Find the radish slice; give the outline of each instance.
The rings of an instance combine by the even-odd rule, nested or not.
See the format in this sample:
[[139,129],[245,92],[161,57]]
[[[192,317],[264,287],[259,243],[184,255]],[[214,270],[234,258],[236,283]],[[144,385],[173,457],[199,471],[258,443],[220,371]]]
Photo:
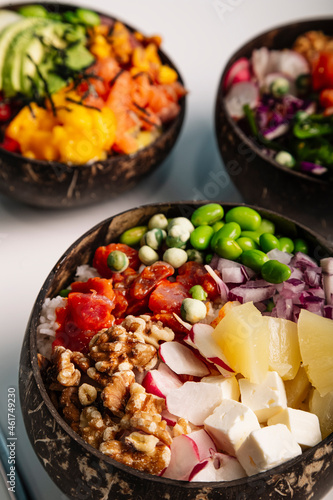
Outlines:
[[208,375],[210,372],[206,365],[199,359],[195,355],[189,348],[179,343],[179,342],[172,341],[163,343],[160,347],[159,352],[161,358],[168,366],[171,370],[177,374],[183,374],[201,377]]
[[264,78],[268,71],[267,72],[269,61],[269,50],[265,47],[261,47],[263,48],[253,50],[251,58],[252,68],[255,76],[260,84],[262,83]]
[[310,68],[308,63],[304,56],[299,53],[295,51],[286,49],[282,51],[278,51],[279,55],[278,66],[278,71],[287,75],[295,81],[298,77],[298,76],[310,73]]
[[222,375],[229,377],[235,373],[229,365],[223,352],[212,336],[212,332],[214,328],[206,324],[196,323],[198,324],[193,325],[192,329],[189,335],[184,338],[184,341],[199,351],[202,356],[215,365]]
[[251,79],[250,66],[249,60],[244,57],[239,59],[234,63],[231,66],[227,72],[223,84],[223,90],[224,92],[228,91],[231,86],[235,83],[242,81],[248,81]]
[[289,130],[290,126],[288,123],[281,123],[281,124],[265,130],[264,132],[263,130],[263,135],[266,139],[271,140],[272,140],[285,134]]
[[232,86],[225,98],[225,105],[228,112],[234,119],[239,119],[243,117],[244,113],[243,108],[245,104],[249,104],[250,108],[254,108],[258,104],[259,96],[259,92],[258,88],[256,84],[252,82],[240,82]]
[[161,363],[158,369],[152,370],[147,373],[142,382],[143,387],[145,388],[148,393],[153,394],[159,397],[166,398],[166,396],[170,390],[183,386],[180,380],[171,369],[167,367],[165,364]]
[[283,78],[287,80],[289,83],[289,89],[288,94],[295,96],[297,95],[296,86],[293,79],[288,75],[287,74],[274,72],[275,73],[270,73],[264,76],[261,87],[261,91],[264,92],[270,92],[270,90],[271,84],[279,78]]
[[180,480],[188,480],[192,470],[197,464],[210,457],[212,453],[216,452],[216,448],[214,443],[207,433],[202,428],[201,430],[195,431],[187,435],[178,436],[174,438],[170,448],[171,448],[171,459],[169,465],[164,472],[162,476],[168,478]]
[[222,401],[222,393],[220,387],[216,384],[200,382],[185,382],[182,387],[173,390],[169,392],[166,398],[167,408],[171,413],[189,420],[192,424],[200,426],[203,425],[205,419],[212,414],[214,410]]
[[189,481],[205,481],[210,482],[235,480],[246,476],[245,471],[236,458],[222,453],[215,453],[212,457],[196,465],[193,469],[189,477]]
[[162,419],[166,421],[167,425],[174,427],[177,423],[179,417],[176,416],[170,413],[168,410],[164,409],[161,413]]

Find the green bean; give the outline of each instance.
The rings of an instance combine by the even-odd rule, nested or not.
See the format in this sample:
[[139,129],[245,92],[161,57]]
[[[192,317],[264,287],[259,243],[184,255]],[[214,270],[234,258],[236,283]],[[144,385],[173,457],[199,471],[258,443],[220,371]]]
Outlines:
[[253,250],[248,250],[242,253],[241,258],[241,262],[246,266],[252,269],[257,272],[258,272],[262,269],[263,264],[269,260],[268,256],[263,252],[260,250],[255,249]]
[[214,231],[212,227],[208,225],[199,225],[201,226],[197,226],[190,236],[190,242],[193,247],[198,250],[206,250],[209,246],[212,237],[214,233]]
[[290,277],[291,273],[291,269],[287,265],[280,262],[276,260],[269,260],[262,265],[261,270],[261,274],[263,278],[268,282],[272,283],[277,284],[281,283],[285,281]]
[[258,229],[261,223],[261,217],[259,213],[255,210],[249,207],[243,206],[239,206],[233,208],[226,213],[225,219],[227,223],[234,222],[238,223],[242,230],[247,230],[254,231]]
[[120,242],[129,246],[134,247],[139,245],[142,237],[147,231],[148,230],[147,226],[138,226],[131,228],[122,233],[119,239]]
[[218,221],[222,219],[224,214],[224,211],[222,206],[216,203],[212,203],[203,205],[194,211],[191,217],[191,221],[194,226],[207,225],[211,225]]

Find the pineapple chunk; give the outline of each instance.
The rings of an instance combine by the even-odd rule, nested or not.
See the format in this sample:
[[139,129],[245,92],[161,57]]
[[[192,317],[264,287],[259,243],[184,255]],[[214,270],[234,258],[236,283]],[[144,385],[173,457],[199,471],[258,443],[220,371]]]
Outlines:
[[284,381],[293,379],[296,375],[300,366],[301,361],[297,330],[297,326],[294,322],[280,318],[265,317],[268,322],[268,327],[270,335],[269,346],[269,369],[278,373]]
[[324,318],[306,310],[302,309],[298,321],[298,334],[300,347],[301,357],[309,379],[312,384],[319,392],[322,397],[333,391],[333,320]]
[[246,378],[255,383],[259,383],[266,378],[268,370],[268,347],[267,322],[252,302],[248,302],[239,306],[231,308],[227,311],[225,317],[221,320],[212,333],[213,338],[222,349],[230,366],[236,373],[240,373]]
[[301,366],[298,371],[294,379],[285,381],[284,381],[287,398],[287,403],[289,407],[296,409],[300,409],[303,402],[307,397],[309,393],[311,385],[307,376],[305,369]]
[[333,432],[333,392],[329,392],[322,398],[318,390],[314,389],[310,397],[309,406],[311,413],[316,414],[319,420],[321,430],[323,439]]

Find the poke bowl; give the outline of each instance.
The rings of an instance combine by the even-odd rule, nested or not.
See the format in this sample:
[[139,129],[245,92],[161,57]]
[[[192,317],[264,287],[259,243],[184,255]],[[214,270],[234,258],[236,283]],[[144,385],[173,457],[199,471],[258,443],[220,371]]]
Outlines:
[[[332,250],[319,235],[290,219],[265,209],[229,203],[173,202],[141,206],[102,221],[73,243],[51,270],[35,302],[27,328],[21,352],[19,382],[21,406],[27,432],[35,452],[50,477],[69,498],[134,498],[215,499],[278,498],[282,495],[297,499],[322,498],[332,486],[333,450],[332,415],[332,356],[326,356],[332,349]],[[260,396],[248,397],[249,390],[259,389]],[[269,386],[276,388],[267,390],[267,377],[274,377]],[[224,428],[222,415],[228,415]]]
[[[323,59],[331,57],[332,18],[324,18],[295,22],[271,29],[248,41],[231,56],[224,69],[218,86],[215,109],[215,130],[220,152],[231,179],[247,203],[256,203],[302,222],[332,240],[333,216],[330,209],[333,180],[330,151],[331,135],[331,105],[327,98],[330,93],[326,88],[333,86],[317,76],[330,74]],[[327,128],[323,133],[323,125]]]
[[38,207],[59,208],[81,206],[113,198],[131,188],[161,164],[171,151],[180,132],[185,114],[186,91],[177,68],[161,49],[162,38],[158,35],[146,35],[109,15],[66,4],[38,3],[2,5],[0,12],[1,25],[0,40],[2,59],[0,86],[1,129],[0,146],[0,192],[8,197]]

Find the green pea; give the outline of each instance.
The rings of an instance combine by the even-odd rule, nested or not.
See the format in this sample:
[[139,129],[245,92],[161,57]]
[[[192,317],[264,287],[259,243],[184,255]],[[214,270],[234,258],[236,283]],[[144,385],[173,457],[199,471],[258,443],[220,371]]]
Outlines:
[[139,245],[142,237],[146,233],[148,229],[147,226],[137,226],[127,230],[123,233],[121,235],[119,239],[120,242],[129,246],[134,247]]
[[225,222],[220,220],[221,221],[218,221],[212,225],[212,227],[214,231],[215,232],[216,232],[224,226]]
[[258,247],[260,244],[260,233],[256,231],[242,231],[240,236],[242,237],[246,237],[250,238],[257,243]]
[[254,249],[257,249],[258,247],[258,246],[253,239],[250,238],[245,236],[240,236],[236,241],[243,251]]
[[28,6],[23,6],[18,9],[19,14],[20,14],[25,17],[33,17],[44,18],[48,17],[48,12],[43,6],[39,5],[26,5]]
[[168,230],[168,234],[166,238],[166,243],[168,247],[183,248],[183,250],[186,246],[187,241],[190,239],[190,232],[184,224],[179,225],[175,224]]
[[261,223],[261,217],[259,213],[255,210],[249,207],[243,206],[239,206],[233,208],[226,213],[225,219],[227,223],[231,222],[235,222],[239,224],[242,230],[247,230],[254,231],[258,229]]
[[193,247],[198,250],[205,250],[209,247],[210,241],[214,233],[214,231],[212,227],[208,225],[200,225],[202,226],[197,226],[190,236],[190,242]]
[[269,260],[268,256],[263,252],[260,250],[255,249],[253,250],[248,250],[242,253],[241,258],[241,262],[246,266],[252,269],[257,272],[258,272],[262,269],[263,264]]
[[204,256],[203,253],[193,248],[189,248],[191,249],[187,249],[186,252],[188,257],[188,261],[193,261],[203,264],[204,260]]
[[207,313],[206,305],[202,301],[191,298],[185,298],[182,303],[181,308],[181,315],[184,320],[193,324],[198,322],[205,318]]
[[277,284],[281,283],[285,281],[290,277],[291,273],[291,269],[287,265],[280,262],[276,260],[269,260],[262,265],[261,272],[262,277],[268,282],[272,283]]
[[147,266],[151,265],[159,260],[159,256],[157,252],[153,249],[147,245],[143,245],[140,249],[138,253],[139,258],[142,263]]
[[267,312],[272,312],[273,308],[274,310],[275,304],[273,301],[274,300],[270,300],[267,302],[266,311]]
[[146,232],[141,239],[140,244],[141,246],[146,245],[147,245],[156,250],[160,247],[162,243],[166,236],[166,232],[163,230],[158,228],[154,228]]
[[188,257],[186,251],[182,249],[178,248],[169,248],[164,252],[163,257],[163,261],[167,262],[168,263],[176,269],[180,267],[187,261]]
[[299,238],[294,240],[294,252],[301,252],[305,254],[308,254],[309,250],[307,242],[303,239]]
[[60,296],[64,298],[68,297],[69,293],[71,293],[71,289],[62,289],[59,293]]
[[280,250],[284,252],[292,253],[294,250],[294,244],[292,240],[290,238],[286,237],[281,237],[279,240]]
[[220,257],[230,260],[234,260],[233,261],[238,259],[242,253],[242,249],[241,248],[235,240],[230,238],[219,238],[216,244],[215,251]]
[[107,260],[107,264],[110,269],[115,272],[122,272],[127,268],[129,264],[129,260],[127,256],[124,252],[118,250],[114,250],[108,255]]
[[81,23],[87,26],[96,26],[100,24],[100,18],[98,14],[90,10],[82,8],[78,8],[77,10],[76,8],[76,15],[80,23]]
[[157,228],[166,230],[168,226],[168,220],[164,214],[162,213],[157,213],[150,218],[148,224],[148,229],[152,229]]
[[202,301],[206,300],[208,295],[207,293],[201,285],[194,285],[189,291],[189,292],[192,296],[192,298],[198,300]]
[[222,206],[216,203],[211,203],[209,204],[203,205],[196,209],[193,213],[191,217],[191,221],[194,226],[207,225],[211,225],[218,221],[222,219],[224,214],[224,211]]
[[257,230],[257,232],[261,234],[265,233],[269,233],[274,234],[275,232],[275,225],[272,221],[263,218],[259,227]]
[[213,256],[213,255],[211,252],[210,254],[206,254],[205,258],[205,262],[206,264],[210,264],[212,260]]
[[280,249],[280,244],[278,239],[274,234],[268,233],[264,233],[260,235],[260,239],[259,240],[261,249],[266,253],[275,248]]

